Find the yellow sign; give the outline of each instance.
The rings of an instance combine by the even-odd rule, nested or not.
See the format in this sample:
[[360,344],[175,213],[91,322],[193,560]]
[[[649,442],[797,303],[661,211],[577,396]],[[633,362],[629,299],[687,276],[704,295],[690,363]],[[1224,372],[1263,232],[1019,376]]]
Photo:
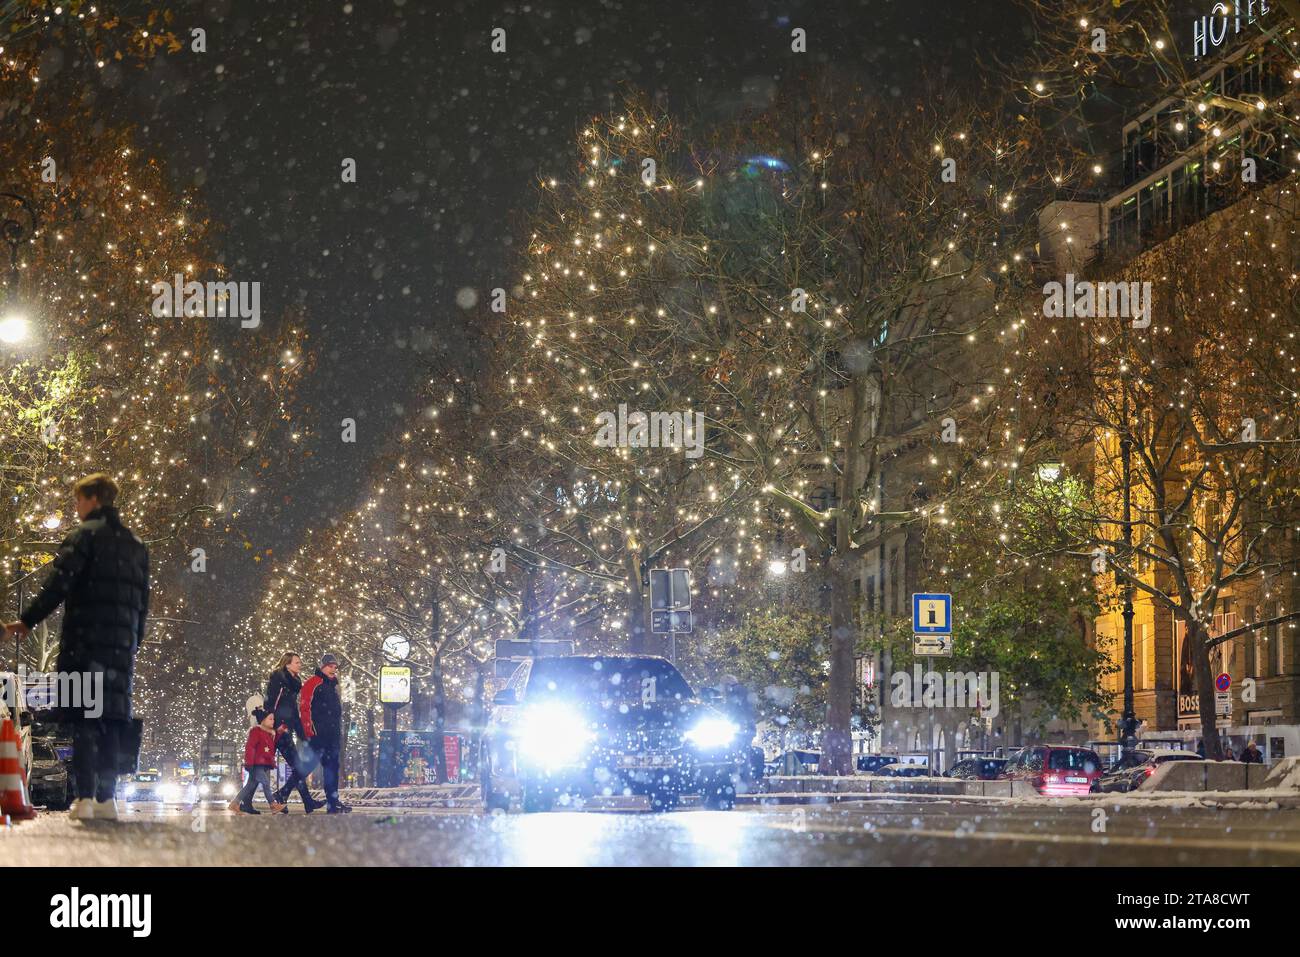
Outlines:
[[410,702],[411,668],[404,666],[383,666],[380,671],[380,702],[386,704],[405,704]]

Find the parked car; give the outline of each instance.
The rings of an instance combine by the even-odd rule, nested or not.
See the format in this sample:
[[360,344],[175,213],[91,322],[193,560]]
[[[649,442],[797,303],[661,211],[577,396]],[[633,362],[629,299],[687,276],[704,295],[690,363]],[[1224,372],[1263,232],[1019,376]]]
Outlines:
[[873,774],[881,768],[891,764],[900,763],[901,759],[898,754],[865,754],[856,756],[856,769],[858,773],[867,774]]
[[1027,781],[1041,794],[1049,796],[1087,795],[1090,791],[1093,783],[1103,772],[1102,762],[1094,750],[1082,747],[1061,745],[1044,745],[1025,748],[1008,762],[1001,775],[1002,779]]
[[1121,757],[1095,782],[1094,790],[1101,792],[1127,792],[1137,789],[1146,779],[1152,775],[1160,764],[1182,760],[1201,760],[1195,752],[1179,750],[1157,749],[1134,749]]
[[927,765],[915,763],[891,763],[881,767],[874,772],[874,776],[889,777],[917,777],[928,776],[929,771]]
[[772,774],[783,776],[795,776],[816,774],[819,768],[821,756],[820,752],[795,749],[784,752],[771,763],[774,767]]
[[7,716],[13,722],[19,742],[19,761],[22,770],[30,780],[33,759],[32,740],[33,713],[28,709],[27,702],[17,677],[13,672],[0,672],[0,723]]
[[959,761],[943,775],[946,777],[973,780],[996,780],[1001,777],[1009,759],[985,757],[969,758]]
[[71,805],[74,795],[70,763],[71,749],[66,748],[66,755],[61,756],[60,749],[53,740],[37,738],[32,740],[32,764],[28,782],[32,804],[46,807],[53,810],[65,810]]
[[603,655],[542,658],[523,662],[493,700],[493,709],[483,736],[480,764],[483,803],[489,809],[507,807],[516,793],[525,812],[544,811],[571,797],[644,794],[656,810],[670,810],[682,793],[699,793],[707,807],[730,810],[751,751],[738,726],[717,710],[701,701],[672,663],[660,657]]

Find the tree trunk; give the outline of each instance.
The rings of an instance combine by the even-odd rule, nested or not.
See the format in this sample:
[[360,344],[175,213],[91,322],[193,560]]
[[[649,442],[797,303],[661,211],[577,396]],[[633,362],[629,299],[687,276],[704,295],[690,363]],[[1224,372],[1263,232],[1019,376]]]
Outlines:
[[854,574],[859,556],[853,547],[853,536],[856,531],[859,510],[858,499],[863,483],[863,446],[865,441],[869,416],[866,398],[867,380],[858,374],[852,377],[850,420],[845,450],[844,467],[838,479],[838,514],[835,520],[835,550],[830,559],[831,583],[831,625],[830,672],[827,690],[827,717],[820,769],[823,774],[843,775],[851,773],[852,748],[851,725],[853,695],[855,679],[856,612],[853,588]]
[[434,721],[435,739],[434,750],[435,784],[447,784],[447,773],[445,743],[443,739],[445,724],[446,700],[441,651],[434,657],[432,677],[434,688]]
[[1206,758],[1216,760],[1223,760],[1222,747],[1217,728],[1214,678],[1210,661],[1210,650],[1206,645],[1208,634],[1202,622],[1187,622],[1187,636],[1185,640],[1192,642],[1193,663],[1197,680],[1198,702],[1203,744]]
[[851,553],[838,552],[830,558],[832,588],[831,595],[831,637],[829,653],[830,669],[827,690],[827,714],[819,772],[830,775],[846,775],[851,773],[852,746],[851,727],[856,629],[853,593],[853,561]]

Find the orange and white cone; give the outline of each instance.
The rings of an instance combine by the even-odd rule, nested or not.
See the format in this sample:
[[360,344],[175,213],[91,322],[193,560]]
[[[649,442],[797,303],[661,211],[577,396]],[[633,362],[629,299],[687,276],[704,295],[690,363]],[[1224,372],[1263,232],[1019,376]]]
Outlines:
[[6,716],[0,726],[0,815],[6,815],[15,820],[29,820],[36,817],[36,810],[29,800],[26,784],[19,757],[19,742],[12,720]]

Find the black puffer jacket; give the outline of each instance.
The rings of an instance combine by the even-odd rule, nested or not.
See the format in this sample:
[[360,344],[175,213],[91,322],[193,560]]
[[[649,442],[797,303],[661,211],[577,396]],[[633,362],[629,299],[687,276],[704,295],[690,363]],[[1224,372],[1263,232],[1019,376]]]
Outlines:
[[[63,603],[64,610],[57,668],[60,672],[103,674],[103,719],[131,719],[134,657],[143,636],[149,601],[149,558],[147,548],[121,521],[116,509],[105,505],[93,511],[62,542],[43,587],[19,617],[31,629]],[[63,712],[66,721],[84,717],[86,708]]]
[[277,727],[284,726],[299,737],[303,737],[303,730],[299,713],[299,697],[302,687],[301,679],[282,667],[271,674],[265,696],[264,707],[274,713]]

